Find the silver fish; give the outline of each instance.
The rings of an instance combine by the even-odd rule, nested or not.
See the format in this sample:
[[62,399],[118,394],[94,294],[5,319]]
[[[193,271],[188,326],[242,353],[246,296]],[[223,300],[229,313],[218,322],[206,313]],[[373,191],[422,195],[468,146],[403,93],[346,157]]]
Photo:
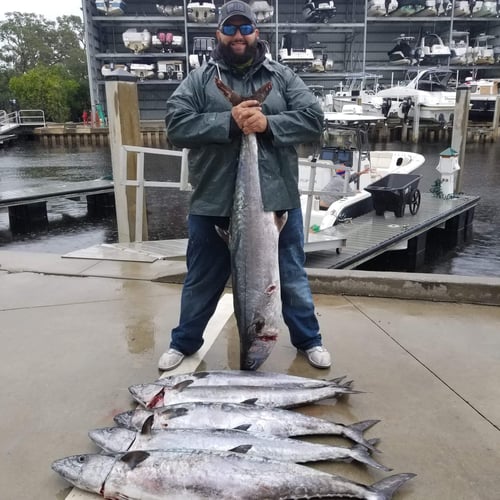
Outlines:
[[292,408],[322,400],[337,397],[343,394],[351,394],[361,392],[351,389],[349,385],[326,385],[311,387],[305,387],[299,384],[290,384],[286,386],[270,386],[266,387],[226,385],[199,387],[190,387],[191,381],[187,380],[172,387],[168,387],[155,384],[141,384],[128,387],[129,391],[137,402],[147,408],[152,408],[186,402],[223,402],[240,403],[251,402],[261,406],[287,408]]
[[345,378],[344,376],[328,380],[303,377],[279,373],[242,370],[214,370],[212,371],[203,371],[172,375],[159,378],[153,383],[157,384],[172,387],[184,381],[188,380],[192,381],[191,386],[226,385],[257,386],[275,386],[293,384],[300,384],[305,387],[310,387],[329,384],[332,385],[339,385]]
[[[357,445],[352,448],[311,443],[294,439],[267,435],[255,435],[243,430],[231,429],[181,429],[159,430],[150,429],[153,419],[151,418],[144,426],[140,432],[118,427],[112,427],[90,430],[89,435],[90,439],[106,452],[122,452],[139,450],[200,449],[220,451],[243,451],[249,455],[254,455],[273,459],[300,463],[320,461],[357,461],[387,472],[391,470],[373,459],[363,445]],[[378,439],[372,439],[369,444],[374,445],[378,443]]]
[[354,482],[340,476],[319,471],[309,467],[292,463],[247,456],[241,453],[178,449],[166,451],[134,451],[123,454],[105,455],[88,454],[64,458],[54,462],[51,467],[68,481],[79,488],[100,494],[106,498],[120,498],[148,500],[171,499],[215,499],[219,500],[292,499],[346,497],[370,500],[389,500],[396,490],[416,475],[409,473],[393,475],[369,486]]
[[[275,345],[282,322],[278,248],[279,233],[286,223],[287,213],[279,216],[274,212],[265,212],[262,201],[258,162],[258,142],[254,133],[242,136],[229,233],[218,232],[228,241],[231,257],[231,271],[235,314],[240,338],[240,368],[246,370],[256,370],[264,363]],[[220,80],[216,79],[217,86],[231,102],[235,105],[246,99],[258,99],[262,104],[272,87],[270,82],[261,87],[252,97],[244,98],[235,93]]]
[[335,435],[345,437],[368,448],[373,449],[369,442],[363,437],[363,432],[375,425],[380,420],[368,420],[350,425],[345,425],[287,410],[274,408],[265,408],[250,404],[216,403],[203,403],[197,402],[168,406],[151,410],[137,409],[115,415],[114,420],[117,425],[133,430],[141,430],[149,417],[153,419],[151,429],[176,429],[181,428],[216,429],[220,428],[245,430],[251,433],[273,435],[282,437],[316,435]]

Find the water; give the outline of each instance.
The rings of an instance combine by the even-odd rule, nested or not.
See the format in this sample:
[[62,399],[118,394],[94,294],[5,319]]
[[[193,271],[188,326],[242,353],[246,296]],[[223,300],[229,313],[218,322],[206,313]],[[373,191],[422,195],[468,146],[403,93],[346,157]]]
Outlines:
[[[463,193],[482,197],[475,211],[474,234],[472,241],[441,256],[438,260],[426,265],[422,272],[475,276],[500,276],[500,236],[497,212],[500,206],[497,194],[500,187],[500,143],[468,144],[466,152],[466,160],[461,171]],[[56,181],[73,181],[90,180],[111,175],[111,160],[108,148],[49,149],[32,142],[18,142],[15,146],[0,150],[0,181],[2,191]],[[115,218],[91,219],[86,216],[86,201],[61,200],[48,201],[49,229],[30,234],[13,235],[9,230],[7,209],[0,209],[0,248],[4,249],[62,254],[102,243],[110,243],[118,241]],[[186,238],[186,221],[188,201],[188,194],[172,189],[159,189],[149,188],[147,192],[149,239]],[[373,149],[389,149],[409,150],[421,153],[426,157],[426,163],[416,172],[423,175],[418,188],[427,193],[439,175],[435,168],[439,161],[439,153],[450,145],[437,143],[413,145],[395,142],[374,144]],[[146,178],[153,180],[176,180],[174,170],[166,165],[162,156],[146,156]]]

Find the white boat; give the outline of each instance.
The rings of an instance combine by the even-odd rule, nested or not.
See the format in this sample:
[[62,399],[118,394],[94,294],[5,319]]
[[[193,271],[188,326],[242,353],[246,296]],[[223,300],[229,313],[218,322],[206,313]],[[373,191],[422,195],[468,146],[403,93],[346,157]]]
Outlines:
[[[367,124],[379,120],[384,120],[383,116],[376,116],[357,113],[325,113],[325,143],[317,155],[299,161],[299,188],[301,192],[301,203],[305,226],[306,242],[313,238],[317,240],[324,235],[328,241],[332,237],[331,230],[334,225],[351,220],[373,210],[372,196],[363,188],[389,174],[398,173],[407,174],[412,172],[424,163],[425,159],[421,154],[402,151],[370,151],[367,133]],[[349,191],[346,179],[344,193],[338,194],[339,198],[323,210],[320,205],[320,198],[325,193],[324,189],[336,173],[335,171],[341,164],[349,173],[367,171],[360,175],[355,189]]]
[[430,123],[445,125],[452,121],[455,109],[456,99],[456,90],[450,87],[448,83],[453,74],[450,70],[439,68],[425,68],[417,71],[416,75],[409,81],[379,91],[373,96],[368,96],[362,103],[364,109],[372,111],[384,112],[387,117],[397,117],[401,119],[413,118],[416,104],[420,106],[420,121]]
[[125,10],[126,3],[122,0],[96,0],[95,4],[98,11],[105,13],[107,15],[123,15]]
[[451,56],[451,52],[450,48],[444,44],[440,36],[435,33],[422,34],[419,41],[419,45],[415,50],[415,55],[420,64],[429,65],[447,64]]
[[346,77],[346,81],[340,83],[331,95],[333,109],[330,111],[342,112],[345,105],[350,106],[354,104],[359,104],[369,96],[373,96],[378,91],[379,87],[378,81],[382,75],[363,73],[358,74],[351,74]]
[[214,3],[210,1],[201,1],[197,2],[191,2],[187,4],[187,17],[190,22],[199,23],[212,23],[216,22],[217,13],[217,9]]
[[471,77],[466,79],[465,83],[471,87],[470,100],[469,120],[475,122],[492,122],[494,117],[495,108],[497,99],[500,93],[500,78],[483,79],[475,80]]
[[451,53],[450,58],[450,65],[466,65],[473,64],[473,50],[469,40],[470,36],[469,31],[464,31],[452,30],[451,34],[448,32],[442,36],[444,40],[449,40],[449,45]]

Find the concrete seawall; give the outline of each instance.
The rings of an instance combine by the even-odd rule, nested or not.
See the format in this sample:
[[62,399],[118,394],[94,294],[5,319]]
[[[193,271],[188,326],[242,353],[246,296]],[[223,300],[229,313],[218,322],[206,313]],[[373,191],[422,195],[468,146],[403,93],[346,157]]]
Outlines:
[[336,270],[329,270],[307,269],[313,293],[406,299],[464,303],[488,305],[500,305],[500,278],[476,277],[435,274],[413,273]]

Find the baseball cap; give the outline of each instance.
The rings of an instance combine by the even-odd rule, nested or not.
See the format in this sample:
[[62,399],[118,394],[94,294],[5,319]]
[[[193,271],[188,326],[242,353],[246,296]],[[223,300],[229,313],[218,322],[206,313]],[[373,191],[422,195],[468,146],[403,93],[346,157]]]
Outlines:
[[242,1],[238,0],[231,0],[220,7],[219,16],[219,21],[218,25],[219,27],[226,23],[227,20],[234,16],[242,16],[247,18],[252,24],[256,24],[256,19],[255,15],[250,6],[246,3]]

